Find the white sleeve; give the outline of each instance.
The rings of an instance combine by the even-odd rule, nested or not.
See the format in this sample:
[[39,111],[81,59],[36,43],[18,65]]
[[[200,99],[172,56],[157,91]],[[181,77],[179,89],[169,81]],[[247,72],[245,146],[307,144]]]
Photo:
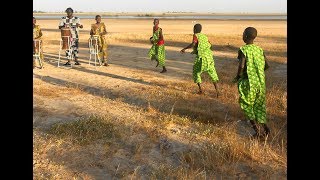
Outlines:
[[80,22],[80,18],[78,18],[77,20],[76,18],[76,23],[81,24]]
[[59,21],[59,26],[64,26],[64,23],[65,25],[64,19],[61,18],[60,23]]

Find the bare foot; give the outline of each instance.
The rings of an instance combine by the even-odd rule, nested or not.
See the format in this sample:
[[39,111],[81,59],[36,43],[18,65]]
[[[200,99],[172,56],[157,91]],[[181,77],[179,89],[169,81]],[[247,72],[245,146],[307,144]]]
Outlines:
[[198,95],[202,95],[204,93],[202,91],[198,91],[197,93]]
[[159,73],[163,73],[167,72],[167,70],[163,70]]

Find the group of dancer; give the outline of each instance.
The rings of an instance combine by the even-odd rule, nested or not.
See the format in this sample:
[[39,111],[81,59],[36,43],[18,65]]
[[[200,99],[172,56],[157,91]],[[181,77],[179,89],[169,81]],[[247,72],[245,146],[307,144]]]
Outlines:
[[[83,29],[83,25],[80,22],[80,18],[73,16],[73,9],[71,8],[67,8],[65,12],[67,13],[67,16],[61,18],[58,28],[60,29],[65,28],[69,28],[71,32],[71,36],[70,41],[71,46],[69,50],[68,48],[66,51],[67,62],[63,65],[71,65],[70,62],[71,61],[70,57],[74,57],[75,65],[81,65],[79,61],[78,62],[79,44],[79,28]],[[95,17],[96,23],[91,25],[90,35],[98,37],[98,54],[99,58],[104,66],[109,66],[107,59],[107,44],[105,36],[107,33],[105,24],[101,21],[101,17],[102,16],[98,15]],[[41,29],[39,25],[36,25],[36,20],[34,16],[33,18],[33,38],[37,40],[41,39],[42,35]],[[42,47],[40,47],[41,51],[40,54],[40,58],[43,62],[44,60],[44,56],[42,51]],[[32,63],[34,63],[33,67],[35,67],[35,61]]]
[[[267,125],[266,102],[266,97],[265,70],[269,68],[266,57],[262,48],[254,44],[254,40],[257,36],[257,30],[253,27],[247,27],[243,33],[243,40],[246,44],[239,48],[238,55],[239,64],[237,74],[233,81],[233,82],[238,83],[239,101],[240,106],[244,113],[247,120],[249,120],[255,132],[254,137],[258,138],[267,136],[270,134],[270,130]],[[216,97],[218,98],[220,94],[218,83],[219,79],[215,67],[213,55],[213,47],[205,34],[201,33],[202,28],[202,24],[195,24],[193,28],[193,37],[191,43],[180,51],[181,53],[185,53],[186,49],[193,48],[192,54],[195,54],[195,58],[193,68],[193,81],[197,84],[199,89],[198,94],[204,94],[201,85],[202,82],[201,77],[202,72],[207,72],[216,90]],[[151,60],[155,60],[157,63],[156,68],[160,65],[162,68],[161,74],[167,72],[165,64],[166,55],[165,50],[165,43],[162,28],[159,27],[159,19],[154,19],[153,34],[150,38],[150,42],[152,45],[148,53]],[[73,16],[73,10],[69,7],[66,11],[67,15],[60,20],[59,29],[64,28],[68,24],[72,31],[72,42],[73,54],[75,65],[80,65],[78,60],[79,28],[83,28],[78,17]],[[99,56],[105,66],[108,66],[107,55],[107,45],[105,37],[107,33],[105,24],[101,22],[101,15],[95,16],[96,24],[93,24],[91,28],[90,35],[100,36],[98,37]],[[36,21],[33,17],[34,39],[39,39],[42,35],[39,25],[36,25]],[[70,58],[68,61],[65,65],[70,65]],[[43,61],[43,51],[40,56]],[[70,53],[67,49],[66,54]]]
[[[266,112],[266,92],[265,75],[264,71],[269,68],[264,52],[260,47],[254,44],[254,40],[257,36],[257,30],[253,27],[247,27],[243,33],[243,40],[246,44],[239,49],[238,54],[239,65],[237,74],[233,81],[238,83],[239,101],[240,106],[246,117],[250,122],[255,132],[253,136],[257,138],[261,137],[265,137],[270,134],[270,130],[266,123],[267,123]],[[195,58],[193,66],[193,81],[197,84],[199,89],[198,94],[202,94],[203,92],[201,86],[201,75],[203,72],[207,72],[216,90],[216,97],[219,97],[220,93],[218,86],[219,79],[215,67],[213,56],[213,47],[205,34],[201,33],[202,28],[202,24],[195,24],[193,28],[193,38],[191,43],[180,51],[181,53],[185,53],[186,49],[193,48],[191,54],[195,54]],[[151,60],[157,60],[156,68],[159,64],[164,68],[160,73],[167,72],[165,65],[165,45],[162,30],[159,26],[159,19],[154,19],[153,35],[150,39],[152,46],[148,53]]]

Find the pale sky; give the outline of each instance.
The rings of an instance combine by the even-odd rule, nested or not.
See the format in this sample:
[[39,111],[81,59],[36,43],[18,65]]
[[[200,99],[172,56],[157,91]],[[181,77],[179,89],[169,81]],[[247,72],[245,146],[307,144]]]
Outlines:
[[63,11],[68,7],[72,7],[75,11],[92,12],[174,12],[188,12],[221,13],[287,13],[287,0],[33,0],[33,10],[51,12],[59,12]]

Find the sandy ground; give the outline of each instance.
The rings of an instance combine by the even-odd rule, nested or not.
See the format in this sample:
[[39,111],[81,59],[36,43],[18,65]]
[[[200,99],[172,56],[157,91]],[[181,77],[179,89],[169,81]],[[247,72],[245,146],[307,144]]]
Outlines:
[[[203,24],[203,33],[208,34],[210,40],[216,47],[214,53],[216,66],[222,86],[223,100],[214,98],[215,92],[209,83],[205,82],[204,86],[206,94],[201,97],[195,94],[196,88],[191,78],[193,57],[190,53],[182,54],[178,52],[192,40],[192,31],[194,22],[189,20],[161,20],[160,25],[163,29],[166,45],[167,56],[166,61],[167,73],[160,75],[161,68],[155,68],[155,62],[151,62],[147,57],[147,53],[150,47],[148,40],[151,35],[152,21],[148,20],[104,19],[108,33],[107,37],[110,67],[96,67],[88,64],[89,57],[87,41],[89,37],[90,24],[95,20],[80,20],[84,27],[80,33],[80,48],[79,59],[82,66],[64,67],[57,67],[60,33],[57,28],[59,20],[38,20],[37,24],[42,28],[43,34],[45,60],[44,69],[35,68],[33,76],[34,80],[34,150],[34,175],[39,178],[62,179],[81,178],[86,179],[135,178],[148,178],[155,168],[164,165],[177,166],[179,162],[177,154],[181,152],[186,152],[191,148],[196,147],[198,143],[183,134],[190,131],[187,127],[169,124],[163,127],[155,125],[154,121],[160,120],[160,117],[171,113],[180,117],[193,115],[201,119],[226,119],[230,108],[229,118],[235,122],[240,119],[235,93],[237,88],[231,85],[230,80],[236,74],[237,64],[237,48],[243,44],[241,38],[243,30],[248,26],[252,26],[258,29],[258,37],[256,42],[263,47],[272,66],[266,76],[272,77],[272,82],[266,85],[271,89],[277,86],[286,87],[287,71],[286,38],[287,26],[285,21],[230,21],[202,20],[197,22]],[[109,147],[96,143],[85,147],[70,145],[66,140],[52,146],[48,142],[46,129],[58,122],[66,123],[82,117],[86,117],[93,114],[103,116],[113,119],[114,123],[124,127],[128,130],[117,144]],[[275,110],[270,113],[274,119],[286,119],[286,113]],[[206,101],[208,106],[212,107],[210,111],[204,111],[196,106]],[[183,102],[192,102],[195,106],[191,113],[186,106]],[[148,136],[152,130],[157,131],[155,138]],[[162,153],[166,146],[171,143],[168,152]],[[243,134],[249,131],[245,122],[244,129]],[[252,176],[260,177],[257,172],[251,172]],[[281,88],[281,94],[286,94],[286,88]],[[229,176],[236,178],[238,172]],[[178,101],[180,97],[187,97],[182,101]],[[281,174],[280,179],[286,176]],[[141,148],[134,145],[140,144]],[[66,62],[64,57],[62,63]],[[231,94],[228,89],[232,89]]]

